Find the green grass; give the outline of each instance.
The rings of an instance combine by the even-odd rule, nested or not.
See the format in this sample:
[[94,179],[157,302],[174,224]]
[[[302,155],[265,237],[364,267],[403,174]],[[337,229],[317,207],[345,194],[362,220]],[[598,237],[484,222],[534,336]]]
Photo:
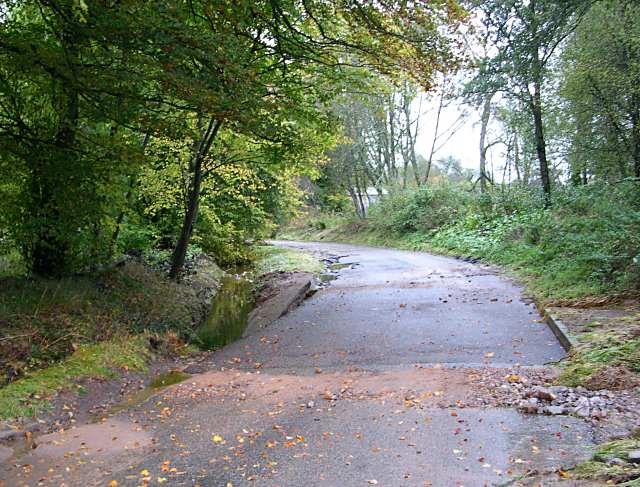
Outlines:
[[255,249],[257,259],[255,263],[254,272],[257,275],[262,275],[274,272],[308,272],[316,274],[320,273],[323,269],[322,263],[312,255],[306,252],[295,249],[272,246],[260,246]]
[[141,335],[128,337],[122,337],[92,345],[84,345],[58,364],[41,370],[37,370],[22,378],[0,389],[0,419],[20,417],[32,417],[46,409],[53,394],[60,390],[73,388],[78,380],[89,378],[111,378],[117,375],[119,368],[140,371],[145,369],[147,361],[150,356],[148,348],[148,337]]
[[625,465],[608,465],[607,462],[613,458],[618,458],[625,461],[630,451],[640,449],[640,441],[632,437],[627,439],[617,440],[600,445],[598,449],[591,460],[578,465],[571,472],[571,477],[580,480],[586,480],[607,482],[609,484],[630,487],[640,485],[640,467],[636,465],[629,463]]
[[578,345],[572,350],[559,378],[559,382],[565,385],[573,387],[583,385],[593,389],[612,389],[631,386],[635,376],[640,373],[640,339],[637,335],[640,331],[640,323],[631,321],[619,321],[614,326],[607,329],[580,334]]

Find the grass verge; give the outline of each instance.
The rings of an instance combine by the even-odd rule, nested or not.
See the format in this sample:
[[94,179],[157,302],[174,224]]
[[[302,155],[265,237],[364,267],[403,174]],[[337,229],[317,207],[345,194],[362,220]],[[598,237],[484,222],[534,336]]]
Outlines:
[[256,260],[254,270],[254,274],[258,276],[274,272],[308,272],[318,274],[323,270],[323,266],[321,262],[312,255],[307,252],[301,250],[283,247],[269,246],[259,246],[255,248]]
[[143,370],[147,360],[156,355],[174,356],[192,352],[187,344],[193,338],[206,310],[198,290],[194,285],[179,284],[169,280],[161,273],[140,262],[130,262],[122,266],[89,275],[73,276],[60,279],[42,279],[17,276],[0,278],[0,344],[2,351],[0,358],[0,417],[33,416],[45,406],[54,392],[73,387],[74,381],[92,377],[107,378],[116,376],[120,369]]
[[640,485],[640,465],[628,461],[628,454],[633,451],[640,449],[640,440],[637,438],[632,438],[613,441],[600,445],[597,451],[591,460],[578,465],[571,472],[571,477],[578,480],[583,480],[600,481],[608,485],[616,485],[629,487]]
[[90,378],[111,378],[116,376],[121,369],[136,371],[144,371],[150,355],[148,337],[144,335],[122,337],[96,344],[80,346],[74,353],[56,365],[35,371],[26,377],[11,383],[0,389],[0,419],[35,416],[49,405],[53,395],[58,391],[72,388],[78,380]]

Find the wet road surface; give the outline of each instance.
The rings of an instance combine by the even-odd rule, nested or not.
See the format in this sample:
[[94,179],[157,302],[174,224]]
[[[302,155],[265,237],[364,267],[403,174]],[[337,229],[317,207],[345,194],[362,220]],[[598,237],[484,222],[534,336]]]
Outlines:
[[39,448],[10,458],[0,473],[6,485],[83,485],[270,486],[450,486],[531,485],[517,479],[529,470],[553,472],[587,457],[591,443],[588,425],[577,418],[523,415],[510,408],[477,406],[474,378],[479,368],[504,368],[505,375],[522,367],[542,366],[563,358],[563,350],[534,308],[523,299],[521,289],[488,267],[426,254],[336,244],[278,242],[326,255],[341,255],[340,262],[353,265],[339,271],[339,278],[262,332],[239,340],[213,355],[207,371],[161,393],[141,405],[98,424],[87,425],[38,439]]

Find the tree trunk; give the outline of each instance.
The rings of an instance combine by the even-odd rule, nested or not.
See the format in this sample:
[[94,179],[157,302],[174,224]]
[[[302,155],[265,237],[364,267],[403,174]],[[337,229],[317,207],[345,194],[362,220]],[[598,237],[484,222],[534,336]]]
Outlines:
[[[551,183],[548,164],[544,134],[541,94],[543,71],[542,62],[540,58],[539,45],[533,42],[531,46],[532,52],[532,69],[533,93],[530,97],[530,106],[533,117],[536,147],[536,151],[539,163],[540,174],[544,195],[544,203],[547,208],[551,203]],[[534,14],[532,18],[535,18],[535,4],[533,1],[529,7]],[[537,33],[537,24],[531,28]]]
[[480,148],[480,160],[479,164],[480,176],[480,190],[483,195],[486,191],[486,147],[485,149],[487,131],[491,110],[491,100],[494,94],[487,94],[485,97],[481,119]]
[[427,166],[424,178],[424,184],[427,184],[435,152],[436,145],[438,137],[440,121],[442,111],[444,106],[444,101],[445,95],[444,90],[441,95],[436,117],[436,125],[429,157],[427,162]]
[[521,182],[520,166],[519,155],[519,150],[517,134],[514,137],[513,148],[514,146],[514,165],[516,172],[517,182]]
[[[632,157],[634,168],[634,174],[635,178],[640,178],[640,110],[637,110],[637,104],[632,117],[632,128],[631,141]],[[634,97],[634,101],[638,101],[638,97]]]
[[194,153],[191,166],[192,178],[187,204],[180,235],[173,253],[169,276],[173,279],[177,279],[182,271],[189,243],[193,230],[199,206],[202,177],[202,164],[218,132],[221,125],[220,121],[211,118],[207,128],[202,136],[197,149]]

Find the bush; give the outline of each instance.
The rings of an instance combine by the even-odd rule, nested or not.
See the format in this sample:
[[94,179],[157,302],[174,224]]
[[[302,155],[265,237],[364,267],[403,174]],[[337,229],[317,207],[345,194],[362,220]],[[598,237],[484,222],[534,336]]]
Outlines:
[[383,198],[376,204],[371,207],[369,215],[373,228],[398,234],[402,234],[414,232],[424,232],[435,229],[458,220],[462,211],[470,205],[471,195],[458,186],[440,185],[432,187],[423,187],[395,192]]

